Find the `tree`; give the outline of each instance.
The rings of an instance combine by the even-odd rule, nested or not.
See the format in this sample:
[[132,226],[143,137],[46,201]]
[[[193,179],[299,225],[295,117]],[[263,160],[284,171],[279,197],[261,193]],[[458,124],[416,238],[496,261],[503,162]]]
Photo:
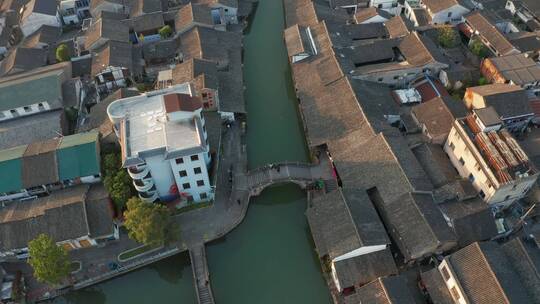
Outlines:
[[57,47],[56,52],[56,60],[59,62],[69,61],[70,59],[69,50],[66,44],[61,44]]
[[169,25],[165,25],[158,31],[161,38],[167,38],[171,36],[173,31],[172,32],[172,28]]
[[128,200],[133,194],[131,179],[125,169],[121,167],[120,159],[117,153],[108,153],[103,158],[102,165],[104,178],[103,182],[113,202],[118,209],[118,210],[122,210]]
[[453,28],[449,27],[443,27],[438,29],[438,40],[440,45],[445,48],[451,48],[455,46],[456,42],[456,34]]
[[103,170],[105,175],[108,176],[115,175],[118,170],[120,166],[119,159],[118,155],[115,153],[107,153],[103,158]]
[[159,204],[143,202],[140,198],[133,197],[127,201],[127,209],[124,214],[125,218],[125,225],[128,230],[129,237],[141,243],[148,245],[159,245],[171,240],[169,231],[176,231],[176,227],[171,220],[168,209],[164,206]]
[[475,39],[470,42],[469,47],[472,53],[481,58],[483,58],[487,57],[489,53],[488,49],[484,46],[482,42],[477,39]]
[[484,77],[480,77],[478,80],[478,85],[480,86],[489,84],[489,81]]
[[37,238],[29,242],[28,246],[29,250],[29,264],[33,267],[35,277],[38,281],[54,285],[61,283],[63,279],[69,275],[70,271],[70,262],[67,251],[65,248],[59,246],[48,236],[44,234],[40,234]]
[[112,200],[119,210],[122,210],[125,206],[128,200],[132,195],[131,183],[131,179],[126,171],[122,169],[123,170],[118,170],[116,174],[109,176],[105,176],[104,180],[104,184],[109,193]]

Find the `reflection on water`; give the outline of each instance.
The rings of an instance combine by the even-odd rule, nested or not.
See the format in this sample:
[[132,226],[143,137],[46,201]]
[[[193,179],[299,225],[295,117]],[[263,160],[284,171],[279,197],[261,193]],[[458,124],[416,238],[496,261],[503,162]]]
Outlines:
[[194,293],[194,288],[192,282],[192,273],[189,261],[189,257],[187,253],[182,253],[166,259],[146,267],[127,274],[118,278],[78,291],[72,292],[64,297],[56,299],[53,303],[64,304],[124,304],[170,303],[193,304],[197,303]]
[[304,214],[306,205],[305,194],[294,184],[265,189],[261,196],[254,199],[249,208],[247,216],[239,227],[229,234],[225,242],[212,243],[207,250],[214,294],[219,304],[327,304],[331,302],[325,283],[321,275],[318,260],[315,258],[310,235],[305,233],[309,228]]

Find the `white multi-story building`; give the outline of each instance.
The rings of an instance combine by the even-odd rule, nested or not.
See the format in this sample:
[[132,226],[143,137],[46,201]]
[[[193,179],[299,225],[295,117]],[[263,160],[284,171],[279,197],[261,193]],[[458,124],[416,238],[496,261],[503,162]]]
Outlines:
[[508,131],[502,128],[502,122],[492,107],[480,109],[474,109],[472,115],[462,119],[455,120],[444,148],[454,166],[462,177],[469,179],[484,201],[492,206],[504,208],[526,195],[535,182],[538,176],[537,170],[533,167],[525,153]]
[[168,201],[181,197],[186,201],[198,202],[212,200],[214,193],[209,179],[208,170],[211,160],[204,118],[201,113],[203,107],[200,98],[195,96],[190,85],[186,83],[160,90],[148,92],[142,95],[118,100],[108,106],[108,116],[113,123],[121,144],[123,165],[131,176],[135,187],[139,193],[139,197],[146,201],[153,202],[157,200]]

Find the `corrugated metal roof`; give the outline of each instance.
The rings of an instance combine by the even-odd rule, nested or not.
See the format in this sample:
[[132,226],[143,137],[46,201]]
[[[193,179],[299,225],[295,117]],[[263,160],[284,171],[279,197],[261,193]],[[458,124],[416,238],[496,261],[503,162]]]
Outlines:
[[0,192],[7,192],[14,191],[22,189],[22,163],[21,158],[11,159],[0,162]]
[[58,175],[60,180],[64,180],[99,174],[100,170],[100,164],[98,146],[97,144],[98,132],[81,133],[66,137],[64,137],[60,146],[56,152],[58,167]]

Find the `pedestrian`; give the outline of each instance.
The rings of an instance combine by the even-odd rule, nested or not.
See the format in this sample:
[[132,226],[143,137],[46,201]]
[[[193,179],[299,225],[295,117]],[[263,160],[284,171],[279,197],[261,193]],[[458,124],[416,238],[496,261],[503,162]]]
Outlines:
[[241,203],[240,199],[237,199],[237,200],[238,205],[242,204]]

